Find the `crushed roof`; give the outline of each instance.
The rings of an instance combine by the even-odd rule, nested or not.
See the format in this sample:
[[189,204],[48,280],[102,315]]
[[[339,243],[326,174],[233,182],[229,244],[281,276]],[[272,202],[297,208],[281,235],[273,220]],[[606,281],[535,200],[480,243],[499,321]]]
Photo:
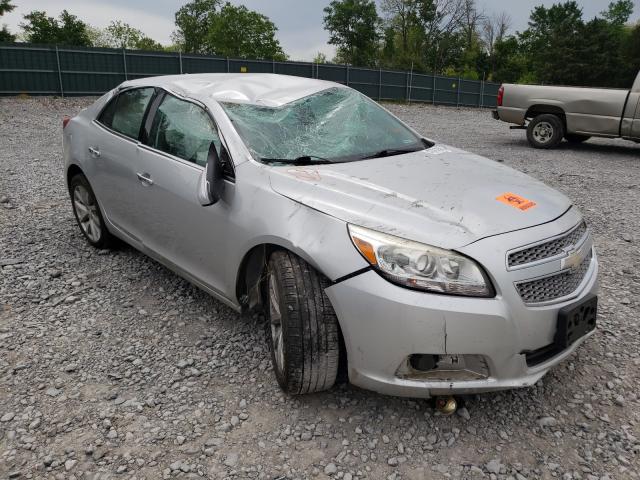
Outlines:
[[124,82],[122,86],[152,86],[164,88],[186,97],[190,97],[204,101],[212,99],[218,101],[224,101],[277,107],[329,88],[342,87],[339,83],[294,76],[263,73],[205,73],[203,74],[190,74],[149,77]]

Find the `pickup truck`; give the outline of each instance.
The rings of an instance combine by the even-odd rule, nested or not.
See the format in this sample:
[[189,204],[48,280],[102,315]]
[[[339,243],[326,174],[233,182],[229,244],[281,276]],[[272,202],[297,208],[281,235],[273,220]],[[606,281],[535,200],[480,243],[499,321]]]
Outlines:
[[493,111],[493,118],[515,124],[514,129],[526,129],[528,142],[535,148],[547,149],[557,147],[564,138],[571,143],[581,143],[593,137],[622,138],[640,143],[640,72],[634,82],[631,90],[575,87],[504,84],[499,89],[497,99],[497,109]]

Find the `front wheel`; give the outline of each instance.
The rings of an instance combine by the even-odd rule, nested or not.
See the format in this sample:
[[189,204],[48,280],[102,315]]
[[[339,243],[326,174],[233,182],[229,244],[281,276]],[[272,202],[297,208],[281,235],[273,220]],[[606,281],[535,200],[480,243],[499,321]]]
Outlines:
[[553,114],[543,114],[537,116],[530,121],[527,130],[527,139],[532,147],[542,149],[549,149],[558,146],[564,137],[564,126],[562,120],[557,116]]
[[337,317],[324,290],[330,285],[328,280],[302,259],[287,251],[276,251],[270,257],[266,282],[266,314],[268,321],[268,337],[275,376],[282,389],[291,394],[302,394],[326,390],[332,387],[335,382],[338,370],[340,346]]

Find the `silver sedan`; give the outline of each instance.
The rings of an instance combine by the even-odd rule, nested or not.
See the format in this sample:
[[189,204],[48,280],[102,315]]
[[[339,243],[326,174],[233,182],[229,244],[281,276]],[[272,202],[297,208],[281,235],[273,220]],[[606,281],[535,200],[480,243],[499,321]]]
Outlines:
[[237,311],[259,311],[267,318],[274,373],[283,390],[297,395],[331,388],[342,368],[353,384],[387,394],[420,397],[531,386],[595,331],[597,300],[597,262],[590,232],[580,212],[564,195],[521,173],[484,158],[424,138],[373,101],[347,86],[317,80],[266,74],[203,74],[146,78],[123,83],[75,117],[64,119],[64,171],[79,229],[93,247],[108,248],[117,238],[144,252]]

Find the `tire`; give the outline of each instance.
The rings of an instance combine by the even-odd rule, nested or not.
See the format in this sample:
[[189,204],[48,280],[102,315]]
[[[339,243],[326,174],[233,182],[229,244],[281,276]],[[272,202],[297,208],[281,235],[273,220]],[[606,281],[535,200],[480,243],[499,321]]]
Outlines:
[[590,139],[591,137],[587,135],[575,134],[565,134],[565,139],[570,143],[575,144],[579,144],[584,142]]
[[71,178],[69,185],[69,191],[74,214],[77,223],[83,235],[90,245],[99,249],[104,249],[112,247],[115,243],[115,239],[108,230],[105,223],[98,203],[94,193],[86,177],[82,174],[77,174]]
[[280,386],[285,392],[295,395],[323,391],[331,388],[335,383],[338,370],[340,354],[340,342],[339,329],[336,315],[324,290],[330,285],[328,280],[302,259],[287,251],[276,251],[270,256],[265,285],[265,311],[267,319],[267,337],[271,353],[272,363],[276,378]]
[[527,137],[528,141],[532,147],[542,149],[549,149],[557,147],[564,137],[564,126],[562,120],[557,116],[553,114],[543,114],[537,116],[530,121],[527,130]]

